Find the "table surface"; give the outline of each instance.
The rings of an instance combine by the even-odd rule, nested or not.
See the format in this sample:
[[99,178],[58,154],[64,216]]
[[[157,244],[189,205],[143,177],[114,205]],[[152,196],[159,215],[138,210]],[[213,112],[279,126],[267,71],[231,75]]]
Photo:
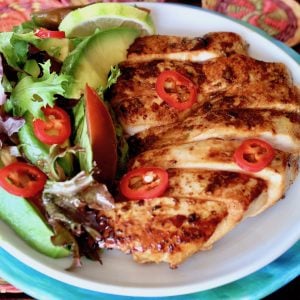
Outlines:
[[[293,280],[289,283],[274,293],[264,299],[267,300],[280,300],[284,298],[286,299],[290,299],[289,295],[290,296],[300,294],[300,278],[299,276]],[[4,285],[4,281],[0,279],[0,299],[34,299],[29,296],[16,289],[12,286],[8,285]],[[167,1],[167,0],[163,2],[165,2],[180,3],[199,6],[201,7],[201,1],[194,0],[190,1],[174,1],[176,0]],[[293,48],[296,52],[300,53],[300,43],[291,48]],[[3,287],[1,290],[1,286]],[[9,1],[12,2],[14,1]]]

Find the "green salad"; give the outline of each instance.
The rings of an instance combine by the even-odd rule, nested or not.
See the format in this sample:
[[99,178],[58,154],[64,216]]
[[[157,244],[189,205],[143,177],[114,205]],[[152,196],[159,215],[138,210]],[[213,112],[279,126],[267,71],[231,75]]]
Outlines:
[[105,97],[107,91],[116,81],[120,74],[118,63],[125,60],[128,47],[140,35],[154,33],[154,26],[149,12],[132,6],[114,3],[99,3],[85,7],[73,9],[72,8],[36,13],[31,20],[15,28],[13,32],[0,32],[0,134],[0,219],[7,223],[13,230],[33,248],[50,257],[61,257],[73,254],[73,262],[70,268],[80,266],[82,255],[95,260],[100,260],[101,225],[98,219],[98,211],[105,209],[112,209],[114,205],[113,195],[115,182],[121,174],[126,163],[128,148],[121,127],[117,122]]

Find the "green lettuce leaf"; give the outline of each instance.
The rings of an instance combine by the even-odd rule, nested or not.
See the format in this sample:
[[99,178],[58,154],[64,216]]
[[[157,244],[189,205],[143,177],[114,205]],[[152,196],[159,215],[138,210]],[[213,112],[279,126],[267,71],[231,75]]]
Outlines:
[[64,95],[65,91],[62,85],[69,80],[68,76],[64,75],[59,75],[54,72],[50,74],[50,60],[49,60],[40,66],[42,67],[43,75],[38,78],[31,76],[26,76],[20,80],[13,90],[11,96],[9,100],[11,103],[13,108],[13,112],[15,116],[23,116],[26,112],[30,112],[34,118],[43,118],[43,114],[41,108],[48,105],[53,107],[56,99],[56,95]]
[[35,25],[35,23],[31,20],[29,21],[24,22],[19,25],[14,27],[13,32],[16,33],[20,34],[32,32],[39,27]]
[[27,59],[28,50],[29,46],[29,42],[34,44],[37,39],[33,32],[26,33],[24,34],[20,34],[12,32],[2,32],[0,35],[0,53],[2,53],[7,63],[12,67],[16,69],[22,68],[25,63]]
[[110,210],[114,208],[114,199],[107,189],[105,185],[97,182],[93,179],[92,175],[84,172],[80,172],[70,180],[62,182],[48,181],[43,192],[42,198],[42,202],[46,212],[48,223],[52,225],[55,231],[55,235],[51,238],[54,244],[63,246],[70,245],[73,256],[73,263],[67,270],[71,270],[77,267],[81,266],[80,257],[85,256],[91,259],[101,261],[100,254],[102,240],[104,241],[106,237],[112,234],[112,226],[103,226],[99,221],[99,216],[106,210]]
[[74,129],[75,127],[74,135],[74,144],[80,146],[84,151],[77,153],[79,161],[80,169],[90,173],[94,168],[93,161],[93,154],[88,132],[87,124],[85,116],[85,110],[84,101],[82,98],[73,110],[74,116]]
[[100,87],[97,91],[98,94],[100,95],[101,99],[105,99],[104,95],[105,91],[107,91],[112,85],[116,83],[118,78],[121,74],[120,70],[117,64],[116,66],[112,66],[110,72],[109,77],[108,75],[107,83],[105,87],[100,86]]
[[[72,156],[78,154],[76,153],[84,152],[82,148],[78,146],[72,146],[74,147],[69,146],[69,145],[65,147],[60,145],[55,144],[50,147],[49,152],[49,158],[47,162],[49,166],[49,178],[55,181],[59,181],[66,180],[66,176],[71,174],[73,170],[73,168],[69,168],[69,166],[72,166],[73,158]],[[71,169],[67,171],[72,171],[66,174],[65,169]]]

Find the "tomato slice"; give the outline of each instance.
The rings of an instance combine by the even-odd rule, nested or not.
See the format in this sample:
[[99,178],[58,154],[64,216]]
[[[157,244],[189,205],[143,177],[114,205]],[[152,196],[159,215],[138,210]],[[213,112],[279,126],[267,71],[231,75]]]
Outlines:
[[20,162],[15,162],[11,164],[4,167],[0,170],[0,186],[8,192],[14,195],[24,197],[31,197],[35,196],[42,191],[46,182],[47,177],[41,170],[34,166],[26,163]]
[[160,196],[164,193],[168,186],[168,175],[167,171],[161,168],[155,167],[141,167],[128,172],[122,178],[120,182],[120,191],[122,195],[129,199],[134,200],[148,199]]
[[42,28],[39,29],[35,31],[35,35],[40,38],[59,38],[57,39],[65,38],[65,32],[63,31],[54,31]]
[[275,151],[271,145],[264,141],[259,139],[248,139],[243,142],[236,150],[233,156],[235,163],[244,170],[252,172],[258,172],[260,171],[270,164],[273,159],[275,155]]
[[188,78],[181,74],[175,71],[168,70],[161,72],[157,79],[156,84],[156,91],[159,97],[163,100],[169,105],[179,110],[184,110],[189,108],[196,102],[197,96],[197,88],[193,82]]
[[37,119],[33,121],[33,125],[34,133],[38,139],[44,143],[49,145],[56,144],[61,144],[65,142],[69,138],[71,134],[71,123],[69,115],[62,109],[56,106],[52,107],[47,106],[41,110],[43,110],[45,116],[45,120]]
[[100,172],[93,175],[100,182],[110,185],[113,183],[115,177],[117,166],[117,144],[115,128],[113,121],[107,108],[94,89],[86,85],[85,92],[86,114],[87,127],[93,154],[93,159],[100,170]]

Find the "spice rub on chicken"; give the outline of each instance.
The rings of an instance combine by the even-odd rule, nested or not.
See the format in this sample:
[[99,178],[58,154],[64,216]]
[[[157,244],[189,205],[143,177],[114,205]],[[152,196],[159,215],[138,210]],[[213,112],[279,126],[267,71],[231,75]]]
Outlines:
[[[111,103],[127,135],[133,135],[149,128],[174,123],[182,120],[200,107],[207,109],[217,108],[221,109],[232,108],[271,109],[286,110],[292,112],[299,112],[299,98],[289,73],[285,66],[280,63],[269,63],[256,60],[250,57],[238,54],[227,57],[221,57],[202,63],[198,63],[186,61],[160,60],[138,63],[125,62],[120,65],[121,75],[112,90]],[[157,81],[160,73],[171,70],[181,74],[190,80],[197,90],[196,100],[190,108],[183,110],[179,110],[165,102],[157,93]],[[169,93],[177,93],[173,86],[167,87]]]
[[280,199],[295,178],[298,170],[298,154],[293,154],[281,151],[276,149],[274,158],[268,166],[256,173],[248,172],[240,168],[233,160],[233,155],[236,149],[240,146],[241,142],[238,140],[209,139],[183,144],[176,144],[157,149],[153,149],[143,152],[135,158],[132,167],[133,168],[144,166],[158,166],[165,169],[173,168],[188,169],[192,168],[208,170],[220,170],[250,174],[254,176],[262,179],[266,182],[268,189],[267,197],[263,206],[257,213],[270,206]]
[[216,201],[186,198],[177,199],[168,197],[161,197],[150,200],[130,201],[119,205],[114,222],[115,236],[119,249],[126,253],[131,253],[135,261],[140,263],[153,262],[167,262],[172,269],[188,257],[199,251],[199,249],[208,248],[210,244],[209,240],[213,238],[214,234],[222,228],[228,213],[225,203]]
[[[119,190],[122,201],[116,202],[114,210],[104,212],[104,219],[109,220],[109,230],[102,242],[106,248],[114,248],[133,255],[134,260],[141,263],[150,262],[167,262],[173,268],[195,253],[209,248],[244,219],[261,213],[281,199],[297,176],[300,147],[300,98],[299,93],[287,68],[281,63],[263,62],[247,56],[247,45],[237,34],[223,33],[212,33],[201,38],[192,38],[160,36],[138,38],[128,51],[128,60],[120,65],[121,75],[111,91],[111,104],[127,136],[131,155],[127,173],[121,180]],[[164,183],[157,170],[167,173],[168,181]]]
[[183,121],[168,125],[150,128],[129,138],[130,148],[133,153],[137,153],[142,152],[148,149],[155,149],[170,145],[187,143],[214,138],[233,139],[237,137],[241,140],[249,138],[260,138],[266,140],[277,149],[289,152],[299,152],[300,146],[300,114],[278,110],[256,109],[217,109],[206,112],[204,108],[195,111]]

